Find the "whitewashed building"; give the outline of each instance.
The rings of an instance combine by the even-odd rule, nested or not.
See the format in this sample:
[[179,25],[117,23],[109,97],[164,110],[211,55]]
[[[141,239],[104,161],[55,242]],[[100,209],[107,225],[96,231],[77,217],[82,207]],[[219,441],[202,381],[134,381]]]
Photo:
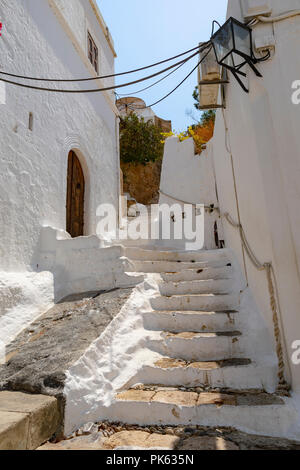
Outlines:
[[[299,105],[293,103],[293,84],[300,76],[300,62],[297,57],[300,46],[300,29],[299,0],[282,1],[278,0],[242,2],[243,11],[238,0],[229,0],[228,14],[244,22],[244,17],[267,5],[269,12],[253,29],[253,41],[257,47],[255,51],[259,58],[259,45],[270,46],[271,59],[257,66],[264,78],[257,77],[249,68],[248,73],[249,94],[245,93],[232,76],[226,90],[226,109],[218,114],[212,148],[221,213],[230,213],[234,219],[242,224],[252,249],[261,263],[272,262],[278,286],[278,302],[281,308],[280,328],[285,358],[285,373],[294,390],[300,392],[300,371],[295,352],[300,339],[300,224],[299,203],[300,151],[299,142],[300,110]],[[272,333],[274,327],[270,305],[270,298],[265,272],[259,272],[250,261],[241,242],[239,231],[224,220],[223,224],[227,243],[235,252],[261,312]],[[286,18],[280,18],[287,12]]]
[[140,98],[130,96],[126,97],[120,98],[116,101],[116,105],[119,111],[120,116],[124,117],[129,115],[133,113],[142,118],[147,122],[150,121],[154,124],[161,128],[164,132],[168,132],[172,131],[172,121],[163,119],[157,116],[151,107],[147,107],[145,101]]
[[[167,240],[168,246],[156,239],[145,244],[133,238],[107,248],[96,235],[96,206],[102,202],[112,202],[116,207],[120,181],[117,145],[116,116],[111,94],[67,96],[28,91],[7,86],[1,119],[1,282],[0,348],[52,302],[70,293],[129,285],[130,272],[140,282],[111,323],[66,372],[64,387],[64,432],[67,437],[86,423],[109,421],[144,426],[181,426],[230,427],[252,434],[300,440],[300,253],[299,186],[300,68],[297,56],[300,45],[300,13],[298,0],[228,0],[228,16],[243,22],[252,20],[254,53],[268,59],[257,65],[263,77],[258,77],[247,67],[245,81],[249,94],[245,92],[230,73],[223,91],[223,109],[218,110],[214,137],[202,153],[195,156],[193,140],[180,141],[174,136],[166,141],[161,186],[161,203],[206,206],[208,211],[203,250],[184,248],[186,240]],[[80,77],[94,74],[107,53],[102,70],[113,70],[113,47],[94,2],[80,0],[66,1],[43,0],[11,1],[1,2],[4,41],[0,40],[3,70],[51,76],[53,69],[61,77]],[[70,217],[68,210],[73,186],[79,207],[84,202],[84,219]],[[69,186],[68,166],[78,178]]]
[[[81,292],[115,286],[120,253],[116,248],[101,250],[101,241],[95,236],[97,222],[96,211],[99,204],[110,203],[118,210],[120,176],[117,110],[113,91],[84,94],[68,94],[34,90],[1,83],[2,99],[0,118],[1,159],[0,164],[0,303],[3,334],[6,340],[56,299],[77,291]],[[1,71],[11,74],[40,78],[67,79],[88,78],[114,74],[114,62],[116,55],[110,33],[94,0],[3,0],[0,4],[0,17],[3,27],[0,42]],[[81,83],[32,81],[3,75],[5,79],[30,85],[64,89],[88,89],[114,85],[114,78]]]
[[[97,205],[104,201],[117,204],[118,190],[118,150],[116,127],[116,110],[112,92],[82,95],[55,93],[31,90],[6,84],[6,103],[1,106],[1,145],[2,149],[1,168],[2,187],[1,196],[1,269],[6,270],[25,268],[32,265],[42,225],[47,225],[63,230],[67,229],[66,213],[68,157],[70,151],[74,151],[82,168],[85,186],[84,197],[84,208],[82,235],[95,234],[95,214]],[[1,1],[1,18],[4,25],[0,44],[1,56],[1,70],[14,74],[37,77],[65,79],[92,77],[114,73],[114,63],[115,53],[112,40],[96,6],[96,2],[88,1],[20,1]],[[75,83],[36,82],[19,80],[24,83],[55,88],[79,88]],[[89,41],[93,41],[98,57],[90,60]],[[80,88],[99,88],[102,82],[81,83]],[[110,79],[105,81],[108,86],[114,82]]]
[[[256,76],[248,65],[245,69],[247,76],[244,82],[250,93],[245,93],[232,74],[228,75],[229,83],[224,86],[224,108],[217,111],[215,133],[206,150],[199,156],[194,156],[192,145],[188,142],[180,143],[172,138],[166,144],[161,189],[164,194],[160,201],[172,203],[183,200],[192,203],[214,204],[217,209],[210,217],[213,223],[206,225],[206,247],[216,247],[212,225],[216,223],[227,248],[231,250],[241,268],[242,296],[250,289],[262,320],[267,325],[269,338],[273,341],[274,352],[278,347],[278,340],[283,350],[285,378],[291,386],[295,397],[299,396],[300,388],[299,350],[300,344],[300,228],[299,203],[300,150],[299,142],[300,114],[299,110],[300,64],[298,57],[300,45],[300,0],[290,0],[283,2],[279,0],[229,0],[227,18],[233,17],[243,23],[254,19],[252,27],[255,57],[263,57],[270,51],[270,58],[256,65],[263,77]],[[280,336],[273,318],[272,301],[265,263],[272,263],[274,285]],[[242,225],[245,236],[258,263],[251,261],[237,224]],[[202,101],[212,98],[206,86],[201,85]],[[172,165],[174,154],[178,155],[181,166]],[[221,92],[217,104],[222,105]]]

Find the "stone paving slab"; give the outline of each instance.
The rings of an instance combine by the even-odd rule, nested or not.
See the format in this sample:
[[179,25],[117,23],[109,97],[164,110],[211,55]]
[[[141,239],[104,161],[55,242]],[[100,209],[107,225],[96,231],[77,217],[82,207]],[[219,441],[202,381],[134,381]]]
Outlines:
[[[107,292],[93,292],[86,294],[71,296],[58,304],[41,316],[26,329],[6,348],[7,353],[5,365],[0,365],[0,391],[23,392],[34,395],[42,395],[55,397],[58,401],[60,417],[60,427],[57,431],[57,435],[62,434],[65,401],[63,394],[66,372],[84,353],[94,341],[98,338],[121,309],[130,296],[133,288],[117,289]],[[38,431],[46,435],[46,441],[50,437],[41,421],[37,420],[40,429],[34,429],[34,422],[31,429],[32,433],[30,446],[39,446],[42,441],[36,442],[34,436],[38,435]],[[31,406],[36,406],[38,410],[43,409],[41,417],[48,411],[39,406],[39,400],[36,396],[30,404],[28,412],[33,413]],[[19,411],[28,411],[23,400]],[[9,411],[14,411],[15,402]],[[6,399],[6,407],[10,405]],[[27,400],[31,401],[27,394]]]
[[187,451],[191,450],[214,451],[235,451],[240,450],[238,446],[234,443],[221,437],[217,437],[195,436],[196,437],[191,437],[184,440],[179,444],[176,450],[182,450]]
[[179,406],[196,406],[198,397],[198,394],[193,392],[171,391],[161,391],[156,394],[152,400],[153,402],[171,404],[175,404]]
[[[150,429],[124,425],[123,430],[119,424],[113,425],[107,424],[98,425],[102,431],[88,436],[81,436],[65,441],[60,442],[56,444],[48,443],[40,447],[38,450],[55,451],[74,450],[90,450],[147,449],[159,450],[161,449],[189,451],[187,450],[202,451],[263,450],[300,450],[300,443],[295,442],[285,439],[266,437],[253,435],[249,435],[231,428],[206,428],[198,426],[184,427],[164,427],[160,428],[156,427]],[[114,429],[119,429],[115,433]]]
[[213,391],[196,393],[195,391],[182,391],[174,387],[162,387],[156,386],[153,390],[141,389],[137,388],[122,392],[116,395],[116,399],[121,401],[136,402],[173,404],[179,406],[202,406],[206,405],[225,406],[261,406],[284,405],[284,400],[280,397],[274,394],[260,393],[252,393],[240,391],[233,393],[211,392]]
[[159,360],[154,364],[154,366],[163,369],[189,368],[199,369],[204,370],[214,370],[229,367],[247,366],[251,364],[251,359],[240,359],[238,358],[219,361],[193,362],[188,362],[181,359],[167,358],[163,358]]
[[132,390],[134,389],[119,393],[117,396],[118,399],[124,401],[134,401],[145,402],[147,403],[151,401],[154,396],[156,392],[135,390]]
[[0,450],[33,450],[51,438],[57,430],[60,424],[60,414],[57,400],[53,397],[37,395],[29,395],[17,392],[0,392]]
[[131,294],[132,289],[116,289],[109,292],[94,293],[69,298],[56,305],[28,327],[7,348],[7,362],[0,367],[0,390],[6,390],[48,395],[61,398],[65,380],[65,373],[84,353],[93,341],[97,339],[120,310]]
[[219,393],[200,393],[198,399],[197,404],[198,406],[205,405],[214,405],[221,406],[225,405],[230,406],[236,406],[237,403],[236,398],[234,395],[223,394]]
[[26,450],[27,448],[28,437],[30,416],[26,413],[0,411],[0,450]]
[[151,434],[146,432],[138,431],[122,431],[107,439],[103,446],[103,450],[112,450],[129,448],[140,449],[175,449],[176,445],[179,441],[179,438],[175,436],[155,434],[156,433]]
[[95,435],[87,436],[82,436],[74,438],[69,440],[65,440],[55,444],[49,442],[41,446],[36,450],[41,451],[84,451],[89,450],[94,451],[103,449],[104,443],[106,440],[100,433]]

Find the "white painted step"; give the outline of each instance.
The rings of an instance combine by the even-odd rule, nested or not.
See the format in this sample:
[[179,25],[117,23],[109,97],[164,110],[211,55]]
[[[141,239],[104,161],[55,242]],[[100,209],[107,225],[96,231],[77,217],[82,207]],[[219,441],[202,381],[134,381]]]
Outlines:
[[[149,246],[149,240],[142,240],[144,239],[135,240],[124,238],[125,239],[119,238],[121,239],[112,240],[110,243],[114,245],[121,246],[124,250],[128,247],[135,249],[141,249],[139,248],[147,249],[151,249],[151,246]],[[127,230],[126,232],[121,230],[120,234],[121,236],[123,232],[126,237],[128,234]]]
[[233,281],[229,279],[225,279],[221,280],[198,280],[194,281],[172,282],[162,282],[159,286],[159,290],[161,295],[170,296],[176,295],[195,294],[225,294],[229,293],[233,291]]
[[184,270],[178,273],[162,273],[161,275],[163,280],[167,282],[195,281],[196,280],[206,280],[215,279],[213,280],[222,279],[233,279],[233,268],[229,266],[225,266],[218,268],[214,268],[192,269]]
[[185,310],[206,311],[225,312],[239,309],[239,294],[216,295],[210,294],[208,295],[205,294],[201,295],[184,295],[168,297],[162,296],[153,297],[150,302],[153,309],[156,310],[179,310],[177,311]]
[[232,329],[236,329],[237,317],[238,313],[211,312],[191,311],[159,311],[155,310],[143,313],[144,326],[146,329],[173,332],[196,332],[194,331],[203,332],[229,331]]
[[183,360],[196,362],[215,361],[230,359],[237,357],[244,358],[246,353],[245,352],[243,337],[240,332],[228,331],[230,332],[209,333],[183,332],[179,334],[163,332],[161,334],[153,335],[149,342],[149,348],[165,356],[173,358],[182,358]]
[[196,263],[188,262],[164,261],[147,261],[131,260],[127,271],[135,272],[150,273],[176,273],[190,269],[198,270],[210,267],[218,268],[216,267],[225,267],[227,264],[225,260],[219,259],[221,260],[215,260],[203,262],[194,262]]
[[259,365],[253,363],[248,359],[235,359],[227,361],[213,362],[201,362],[187,363],[181,359],[163,358],[163,357],[152,365],[144,365],[136,377],[131,380],[129,386],[133,386],[138,383],[150,383],[154,385],[158,385],[163,384],[169,387],[207,387],[223,389],[248,390],[264,390],[270,393],[275,392],[277,381],[277,367],[275,363],[271,364]]
[[180,397],[177,392],[145,392],[143,397],[135,397],[133,393],[132,399],[125,399],[123,394],[118,395],[115,402],[110,409],[110,419],[130,424],[136,424],[141,426],[158,425],[195,425],[213,427],[232,427],[246,432],[269,436],[287,436],[296,425],[298,417],[293,408],[286,405],[284,400],[270,395],[264,400],[255,395],[237,397],[235,402],[231,402],[231,398],[218,394],[214,395],[204,394],[199,395],[195,394],[182,395],[189,392],[181,392]]
[[229,254],[226,249],[222,250],[200,251],[197,252],[193,251],[190,252],[186,251],[170,251],[148,250],[136,248],[132,248],[128,247],[130,248],[125,248],[124,253],[125,256],[132,260],[162,261],[171,261],[194,262],[204,262],[218,260],[222,260],[227,263],[229,259]]

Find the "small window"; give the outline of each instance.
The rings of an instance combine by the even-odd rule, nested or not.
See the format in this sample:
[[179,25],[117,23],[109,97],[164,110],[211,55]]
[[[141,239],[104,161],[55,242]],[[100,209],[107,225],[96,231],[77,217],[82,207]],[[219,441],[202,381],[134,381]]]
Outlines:
[[98,61],[98,56],[99,56],[98,52],[98,48],[95,43],[90,33],[88,31],[88,56],[90,61],[94,68],[97,74],[99,72]]
[[33,131],[34,117],[32,112],[30,112],[29,115],[28,127],[30,131]]

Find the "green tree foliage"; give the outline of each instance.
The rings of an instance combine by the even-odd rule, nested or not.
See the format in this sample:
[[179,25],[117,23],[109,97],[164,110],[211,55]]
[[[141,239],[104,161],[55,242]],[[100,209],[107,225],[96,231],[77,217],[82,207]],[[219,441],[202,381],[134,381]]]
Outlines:
[[202,113],[200,120],[200,125],[203,127],[207,126],[211,124],[215,125],[216,111],[214,110],[207,110]]
[[143,118],[140,119],[136,114],[132,114],[121,119],[120,126],[120,153],[121,161],[125,163],[140,163],[146,165],[148,162],[162,159],[163,155],[164,144],[162,142],[162,138],[161,129],[153,124],[150,120],[146,122]]

